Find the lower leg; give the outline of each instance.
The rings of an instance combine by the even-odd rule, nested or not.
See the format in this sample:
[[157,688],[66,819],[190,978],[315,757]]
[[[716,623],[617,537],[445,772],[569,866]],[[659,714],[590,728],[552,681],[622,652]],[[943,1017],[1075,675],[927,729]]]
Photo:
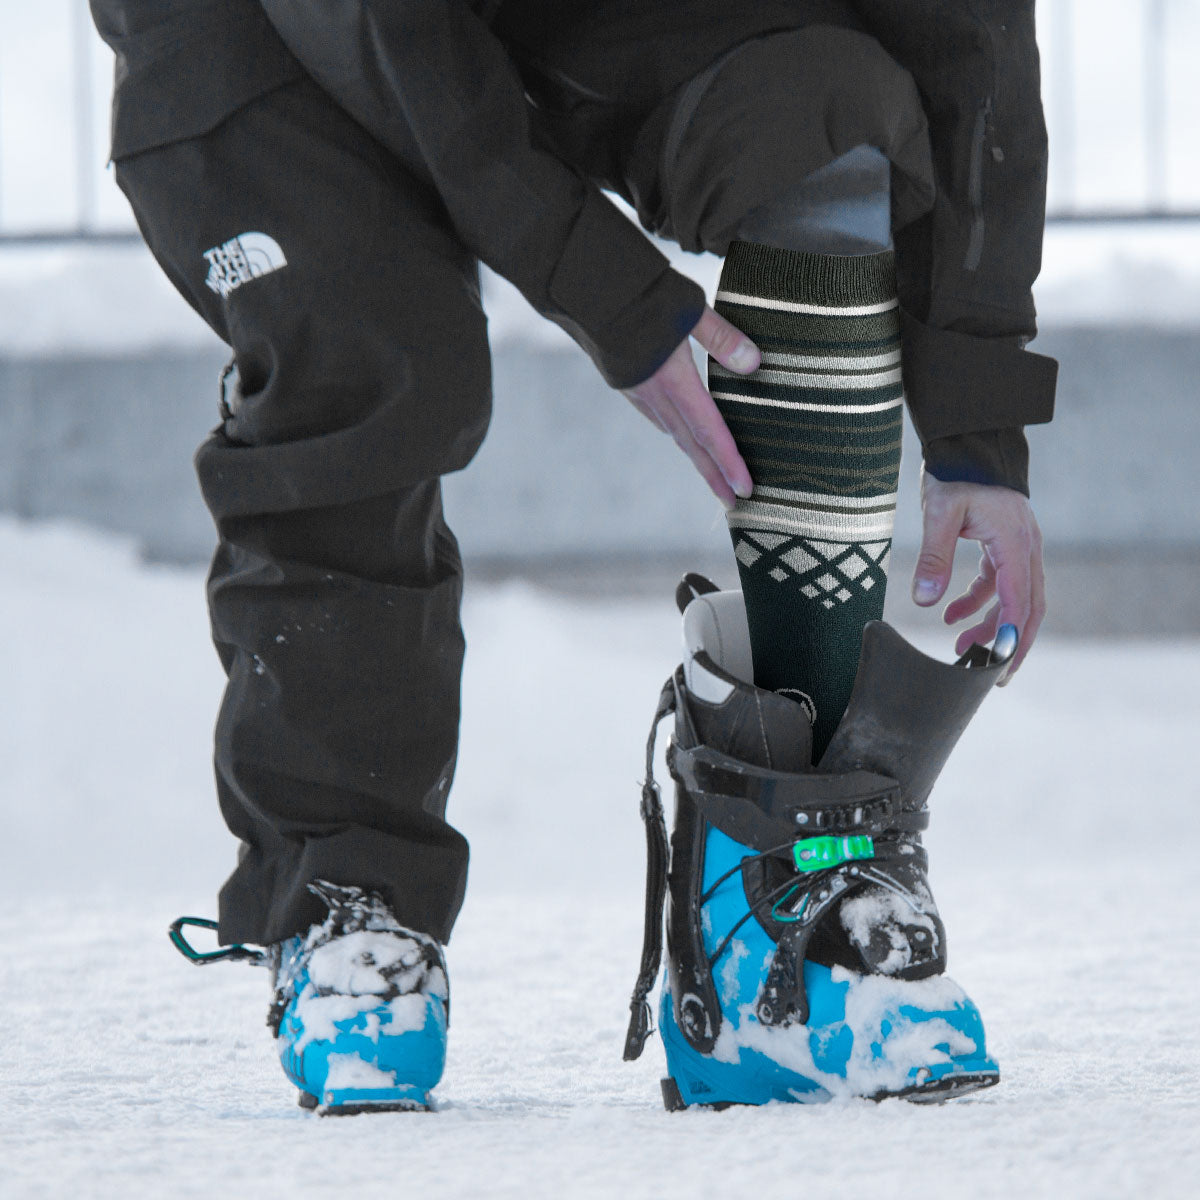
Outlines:
[[[238,866],[221,893],[221,940],[273,943],[323,919],[324,907],[306,888],[311,879],[324,879],[375,890],[389,903],[401,923],[446,941],[461,902],[467,866],[467,843],[443,819],[456,755],[462,640],[458,617],[462,575],[455,543],[443,521],[438,480],[433,480],[377,497],[302,511],[220,517],[221,540],[209,582],[214,638],[230,680],[217,726],[216,772],[223,815],[242,845]],[[224,456],[219,434],[201,453],[201,460]],[[230,457],[254,452],[240,447]]]
[[887,163],[878,152],[863,146],[811,177],[805,186],[750,215],[741,231],[757,239],[735,241],[727,256],[717,295],[717,310],[756,341],[764,353],[762,367],[752,376],[737,376],[710,362],[710,388],[752,473],[756,492],[739,503],[728,517],[745,597],[758,686],[794,694],[814,708],[814,759],[818,761],[846,707],[856,671],[863,625],[882,616],[898,477],[903,407],[898,314],[892,257],[887,248]]

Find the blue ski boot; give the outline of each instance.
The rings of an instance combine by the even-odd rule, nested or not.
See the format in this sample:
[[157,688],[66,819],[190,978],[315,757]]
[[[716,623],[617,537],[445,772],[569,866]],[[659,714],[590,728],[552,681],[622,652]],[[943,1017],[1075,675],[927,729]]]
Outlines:
[[441,947],[433,938],[402,926],[378,894],[317,880],[308,887],[329,906],[329,917],[303,934],[262,950],[237,944],[204,954],[193,947],[182,933],[186,925],[216,930],[216,921],[182,916],[170,928],[171,941],[191,961],[198,964],[238,959],[272,967],[275,991],[268,1018],[285,1073],[300,1091],[299,1104],[322,1115],[346,1115],[369,1111],[428,1110],[431,1090],[441,1079],[445,1060],[449,1009],[447,974]]
[[[649,741],[642,804],[648,843],[647,910],[641,970],[633,998],[625,1058],[638,1058],[651,1030],[649,997],[662,957],[662,907],[666,900],[668,960],[658,1018],[669,1070],[662,1089],[667,1108],[820,1101],[836,1096],[940,1100],[997,1083],[977,1007],[945,975],[945,932],[926,879],[927,858],[919,836],[928,823],[927,796],[962,731],[1015,652],[1015,629],[1004,627],[992,651],[976,645],[953,666],[928,659],[882,622],[867,624],[852,698],[835,736],[816,768],[811,764],[811,721],[806,699],[754,688],[750,645],[741,593],[720,591],[700,576],[688,575],[676,594],[684,620],[686,659],[662,691]],[[676,723],[666,759],[676,786],[675,821],[670,845],[652,765],[657,725],[672,713]]]
[[300,1104],[328,1116],[369,1111],[430,1108],[430,1091],[440,1080],[445,1063],[448,1017],[447,973],[441,947],[433,938],[400,925],[378,895],[319,881],[308,886],[330,906],[326,922],[273,948],[276,992],[269,1016],[285,1074],[300,1090]]

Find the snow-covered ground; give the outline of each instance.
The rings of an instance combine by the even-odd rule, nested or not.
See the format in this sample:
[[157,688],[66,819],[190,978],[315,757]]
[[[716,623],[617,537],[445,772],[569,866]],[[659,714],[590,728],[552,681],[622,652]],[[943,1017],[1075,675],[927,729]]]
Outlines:
[[[659,685],[676,660],[677,629],[671,602],[574,603],[520,586],[468,586],[463,756],[451,812],[474,846],[472,887],[449,953],[454,1005],[450,1058],[437,1113],[322,1120],[302,1113],[276,1064],[264,1022],[268,986],[262,972],[236,966],[195,970],[170,949],[164,927],[179,912],[206,914],[234,855],[211,798],[207,742],[221,681],[205,632],[201,573],[141,566],[132,547],[71,529],[0,521],[0,623],[5,680],[0,697],[0,1008],[8,1040],[0,1061],[0,1194],[7,1197],[554,1197],[894,1196],[899,1197],[1116,1197],[1186,1194],[1200,1169],[1200,1033],[1197,1026],[1200,807],[1189,756],[1199,718],[1200,643],[1043,643],[1013,685],[990,698],[934,794],[933,875],[952,941],[952,971],[980,1003],[1005,1079],[999,1088],[937,1109],[865,1102],[669,1115],[659,1106],[657,1049],[633,1066],[620,1061],[627,1001],[640,946],[643,841],[637,811],[641,748]],[[948,638],[924,627],[921,644],[948,653]]]

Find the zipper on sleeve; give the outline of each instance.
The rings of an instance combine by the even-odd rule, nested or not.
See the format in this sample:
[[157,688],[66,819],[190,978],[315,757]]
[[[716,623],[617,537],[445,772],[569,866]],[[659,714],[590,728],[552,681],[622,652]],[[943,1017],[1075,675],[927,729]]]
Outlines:
[[984,145],[993,109],[992,97],[988,98],[977,112],[973,133],[968,178],[968,197],[972,215],[970,235],[964,261],[964,270],[973,272],[978,269],[982,258],[985,234],[985,220],[983,210],[983,175]]

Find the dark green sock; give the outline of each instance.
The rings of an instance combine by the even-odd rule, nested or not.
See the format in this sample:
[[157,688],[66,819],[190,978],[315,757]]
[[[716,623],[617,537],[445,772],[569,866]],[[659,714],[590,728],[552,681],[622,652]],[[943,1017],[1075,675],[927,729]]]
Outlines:
[[762,367],[751,376],[737,376],[710,359],[708,385],[755,480],[754,496],[738,503],[728,517],[748,614],[756,684],[766,689],[804,694],[814,707],[814,761],[823,753],[849,701],[865,623],[882,615],[896,499],[903,415],[899,323],[892,252],[852,257],[807,254],[735,240],[724,263],[715,308],[753,339],[763,352]]

